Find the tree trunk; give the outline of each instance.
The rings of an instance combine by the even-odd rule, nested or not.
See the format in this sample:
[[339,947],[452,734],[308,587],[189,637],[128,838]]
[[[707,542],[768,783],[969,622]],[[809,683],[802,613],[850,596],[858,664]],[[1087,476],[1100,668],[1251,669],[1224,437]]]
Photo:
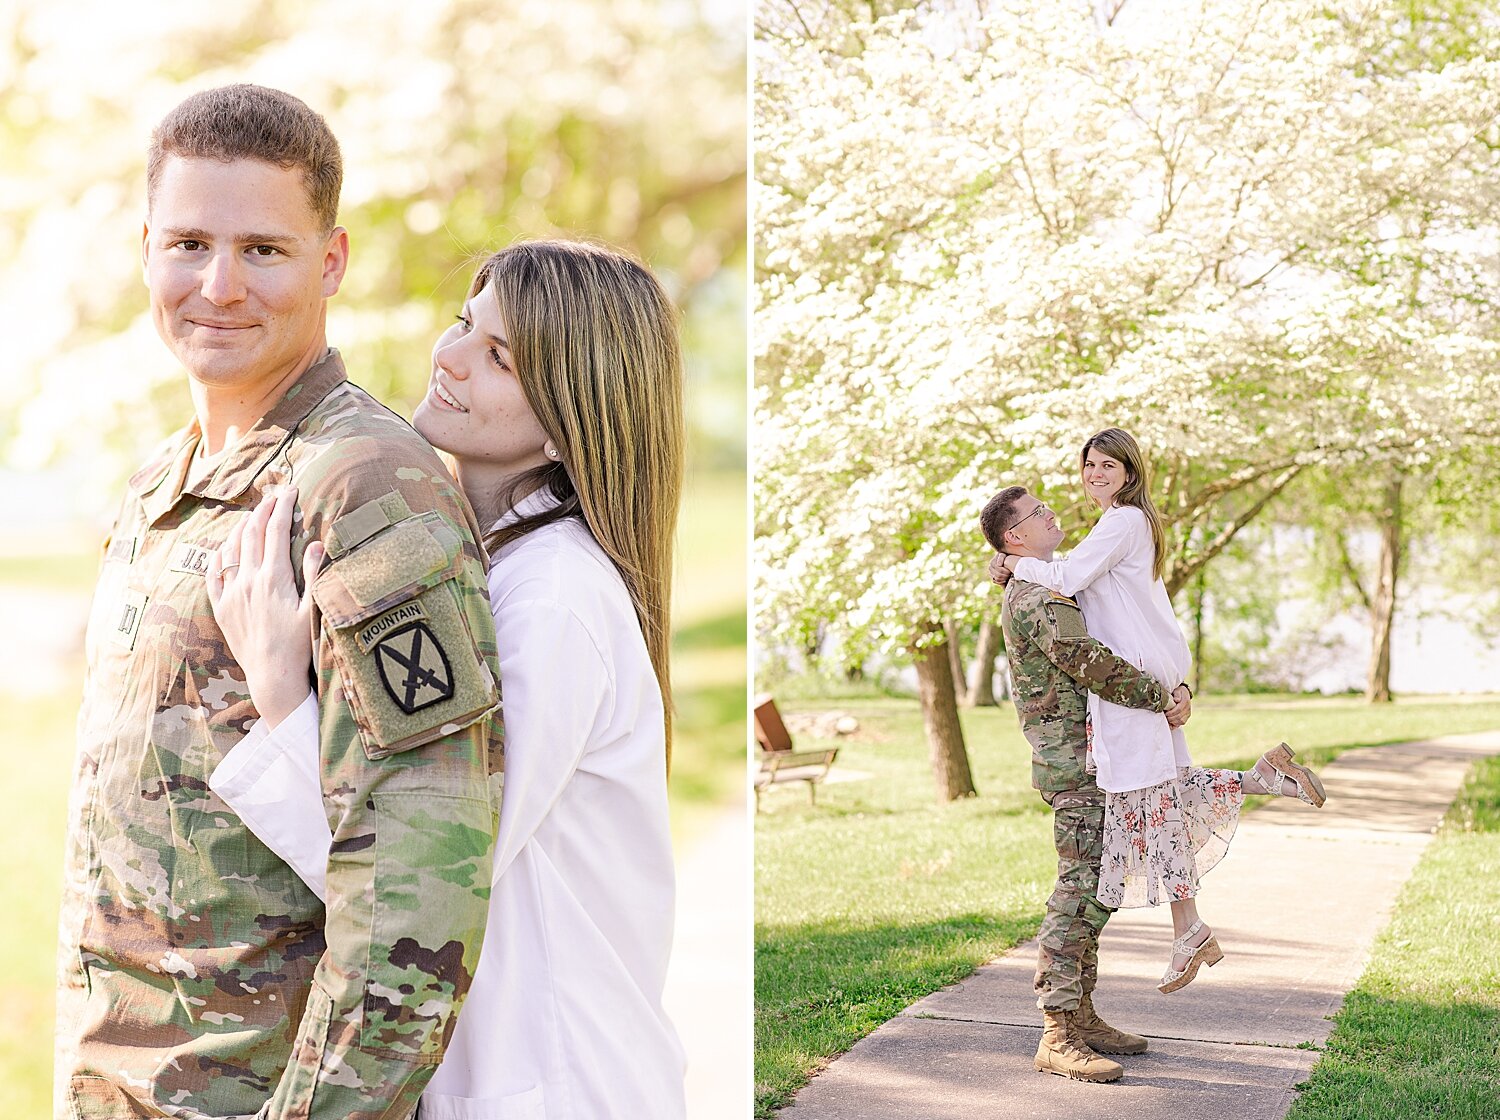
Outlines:
[[[976,795],[960,723],[948,644],[944,641],[912,652],[916,666],[923,717],[930,758],[940,800],[949,801]],[[931,626],[927,633],[941,632],[941,627]]]
[[950,664],[950,671],[957,703],[962,704],[967,703],[966,673],[962,655],[959,631],[956,622],[949,621],[943,626],[946,633]]
[[968,704],[972,706],[997,706],[993,683],[996,659],[1001,648],[1003,635],[1000,626],[987,618],[981,624],[977,651],[973,665]]
[[1375,588],[1370,600],[1371,639],[1371,655],[1367,675],[1365,698],[1370,704],[1391,702],[1390,679],[1391,637],[1396,604],[1401,548],[1403,474],[1396,472],[1388,483],[1383,503],[1377,513],[1380,533],[1380,551]]

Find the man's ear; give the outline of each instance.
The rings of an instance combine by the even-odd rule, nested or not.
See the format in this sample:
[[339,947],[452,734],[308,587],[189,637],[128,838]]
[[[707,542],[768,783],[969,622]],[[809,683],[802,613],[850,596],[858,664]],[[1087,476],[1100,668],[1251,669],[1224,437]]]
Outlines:
[[339,225],[330,234],[325,244],[322,277],[322,294],[325,299],[336,295],[340,287],[347,267],[349,255],[349,246],[347,230]]

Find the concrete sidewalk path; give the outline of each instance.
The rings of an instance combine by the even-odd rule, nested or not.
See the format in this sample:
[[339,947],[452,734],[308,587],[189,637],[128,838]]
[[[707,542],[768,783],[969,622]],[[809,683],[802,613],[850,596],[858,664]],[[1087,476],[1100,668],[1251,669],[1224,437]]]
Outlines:
[[1329,798],[1321,811],[1290,798],[1272,802],[1243,819],[1225,860],[1203,881],[1198,910],[1217,935],[1226,958],[1170,997],[1155,990],[1171,949],[1170,915],[1166,906],[1118,911],[1102,936],[1096,1006],[1109,1022],[1150,1038],[1148,1054],[1120,1057],[1126,1075],[1116,1084],[1091,1084],[1033,1071],[1032,1061],[1041,1028],[1032,987],[1037,942],[1027,941],[959,983],[922,999],[864,1039],[810,1083],[779,1116],[799,1120],[1281,1120],[1333,1026],[1328,1020],[1363,971],[1373,939],[1388,921],[1393,903],[1475,759],[1500,752],[1500,731],[1349,751],[1321,771]]

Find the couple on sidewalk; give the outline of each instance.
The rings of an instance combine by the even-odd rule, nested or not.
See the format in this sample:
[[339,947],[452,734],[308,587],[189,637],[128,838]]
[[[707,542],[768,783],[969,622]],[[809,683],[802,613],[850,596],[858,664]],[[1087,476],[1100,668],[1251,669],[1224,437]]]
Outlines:
[[985,538],[995,550],[989,576],[1005,590],[1001,619],[1020,724],[1033,752],[1032,782],[1052,808],[1060,873],[1041,929],[1035,988],[1046,1025],[1035,1059],[1035,1069],[1090,1081],[1116,1081],[1124,1069],[1103,1055],[1145,1052],[1148,1040],[1107,1025],[1093,1008],[1099,934],[1113,909],[1170,902],[1175,938],[1160,992],[1175,992],[1224,956],[1212,931],[1196,914],[1198,881],[1226,852],[1246,793],[1286,795],[1320,807],[1326,798],[1320,781],[1281,743],[1245,772],[1192,767],[1182,729],[1192,713],[1188,650],[1161,578],[1167,547],[1162,522],[1151,500],[1146,462],[1133,436],[1113,427],[1090,437],[1079,456],[1085,492],[1104,512],[1094,529],[1064,560],[1053,559],[1064,534],[1054,513],[1022,486],[1007,487],[988,502],[980,517]]

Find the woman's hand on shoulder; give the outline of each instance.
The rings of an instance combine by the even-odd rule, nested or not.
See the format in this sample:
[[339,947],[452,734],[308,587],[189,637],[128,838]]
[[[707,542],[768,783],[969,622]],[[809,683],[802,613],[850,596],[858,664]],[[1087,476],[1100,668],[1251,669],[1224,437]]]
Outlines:
[[312,655],[312,584],[327,554],[319,541],[309,544],[304,556],[304,592],[297,593],[290,557],[291,526],[296,500],[296,488],[286,487],[267,493],[252,513],[242,518],[210,560],[206,584],[216,620],[244,676],[257,712],[274,728],[304,701],[309,691],[308,672]]

